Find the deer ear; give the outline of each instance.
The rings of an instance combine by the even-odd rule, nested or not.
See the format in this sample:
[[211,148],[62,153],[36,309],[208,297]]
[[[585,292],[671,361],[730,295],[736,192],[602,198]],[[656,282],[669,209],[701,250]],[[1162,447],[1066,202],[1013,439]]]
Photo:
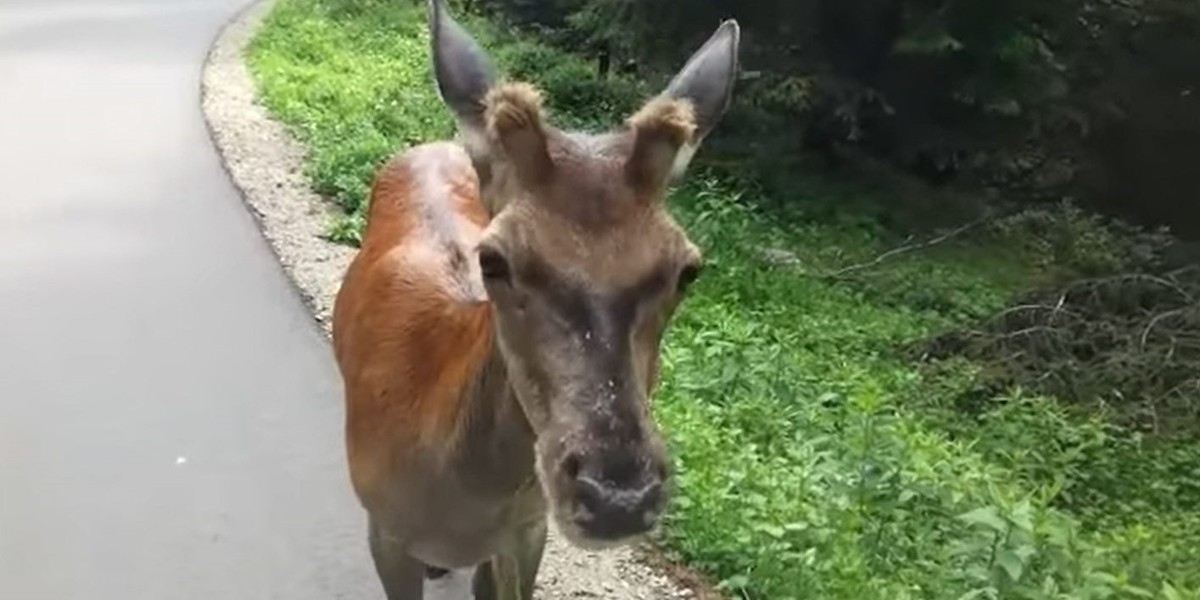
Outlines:
[[485,102],[485,116],[488,139],[502,147],[509,162],[515,167],[517,175],[524,184],[530,187],[540,186],[548,180],[554,169],[554,164],[549,154],[545,129],[541,108],[542,99],[539,91],[530,84],[517,82],[505,82],[494,87],[487,95]]
[[740,29],[736,20],[725,20],[700,49],[695,52],[666,88],[664,94],[669,97],[690,102],[693,108],[697,127],[695,134],[698,141],[704,138],[715,126],[729,106],[738,68]]
[[713,35],[691,57],[662,93],[648,103],[631,118],[628,123],[634,134],[633,150],[626,164],[626,175],[632,185],[647,192],[656,192],[671,179],[681,176],[704,137],[711,132],[729,106],[738,68],[739,26],[735,20],[727,20],[721,24]]
[[480,131],[484,128],[485,97],[495,80],[495,72],[487,55],[476,42],[449,14],[443,0],[428,0],[428,15],[431,39],[432,66],[437,89],[443,101],[452,111],[461,129]]
[[636,190],[654,196],[682,169],[675,169],[681,157],[689,157],[694,150],[693,142],[696,138],[696,125],[693,106],[689,101],[662,95],[650,101],[628,120],[628,125],[634,136],[632,151],[625,164],[626,179]]

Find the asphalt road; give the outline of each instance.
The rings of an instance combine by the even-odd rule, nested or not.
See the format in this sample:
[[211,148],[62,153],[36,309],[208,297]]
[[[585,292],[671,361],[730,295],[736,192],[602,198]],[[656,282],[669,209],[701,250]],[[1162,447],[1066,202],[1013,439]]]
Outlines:
[[381,598],[365,547],[365,522],[352,496],[344,470],[339,383],[330,351],[226,177],[205,130],[198,97],[203,56],[219,29],[247,0],[1,0],[0,5],[0,598],[16,600]]

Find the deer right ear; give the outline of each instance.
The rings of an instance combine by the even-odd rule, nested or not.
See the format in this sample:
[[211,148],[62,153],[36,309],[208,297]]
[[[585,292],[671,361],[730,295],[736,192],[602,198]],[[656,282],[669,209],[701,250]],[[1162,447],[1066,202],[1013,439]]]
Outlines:
[[726,111],[729,105],[739,65],[740,28],[735,20],[730,19],[723,22],[704,44],[689,59],[685,65],[672,80],[665,91],[665,95],[677,99],[689,101],[693,106],[697,129],[695,133],[697,139],[702,139],[709,134]]
[[484,100],[495,79],[495,72],[488,57],[475,41],[449,14],[442,0],[429,0],[428,13],[431,41],[432,66],[437,89],[444,103],[451,109],[460,128],[473,132],[484,130]]

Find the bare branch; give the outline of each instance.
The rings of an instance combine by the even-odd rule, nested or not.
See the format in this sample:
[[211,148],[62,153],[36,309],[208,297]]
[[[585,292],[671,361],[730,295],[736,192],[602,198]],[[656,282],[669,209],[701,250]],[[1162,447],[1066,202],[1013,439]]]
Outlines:
[[927,240],[911,244],[906,243],[911,240],[911,236],[905,240],[906,244],[887,251],[866,262],[848,266],[823,276],[835,279],[843,277],[851,273],[874,267],[894,257],[904,254],[925,249],[945,242],[988,221],[992,217],[986,214],[985,216]]

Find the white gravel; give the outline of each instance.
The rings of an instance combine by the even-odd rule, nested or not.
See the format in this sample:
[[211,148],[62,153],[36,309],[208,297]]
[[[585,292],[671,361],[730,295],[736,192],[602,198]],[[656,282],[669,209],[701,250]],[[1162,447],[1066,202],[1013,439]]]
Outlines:
[[[230,22],[215,41],[204,67],[202,86],[202,105],[210,132],[231,177],[281,261],[327,334],[333,301],[345,269],[354,255],[354,249],[323,239],[329,217],[339,209],[313,192],[301,168],[305,149],[256,102],[254,86],[242,59],[243,49],[274,0],[264,0],[247,8]],[[679,586],[638,559],[639,550],[631,549],[592,553],[572,547],[553,531],[538,581],[538,599],[651,600],[709,596]]]

